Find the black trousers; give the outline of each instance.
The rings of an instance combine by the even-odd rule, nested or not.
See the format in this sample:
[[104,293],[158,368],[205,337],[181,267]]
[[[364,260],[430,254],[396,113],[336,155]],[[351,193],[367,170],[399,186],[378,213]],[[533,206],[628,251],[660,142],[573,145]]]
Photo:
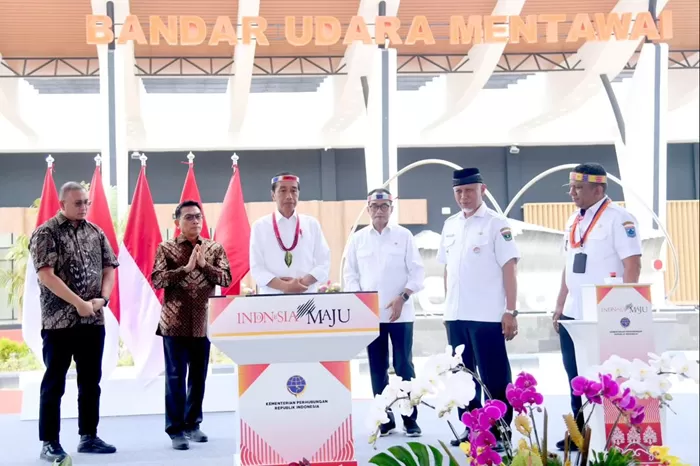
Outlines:
[[[409,382],[415,376],[415,370],[412,362],[413,322],[405,322],[403,323],[380,323],[380,335],[367,347],[372,387],[375,396],[382,393],[389,382],[388,370],[389,366],[389,338],[392,344],[393,364],[396,375]],[[417,410],[414,406],[412,414],[408,418],[417,420]]]
[[[507,411],[503,420],[509,426],[513,418],[513,410],[506,398],[506,389],[508,384],[512,382],[512,375],[501,323],[468,321],[461,321],[446,321],[447,338],[450,345],[454,348],[464,343],[465,347],[462,357],[463,365],[478,375],[493,398],[503,401],[507,407]],[[476,395],[466,409],[458,408],[458,415],[460,420],[465,411],[482,408],[482,389],[476,382]],[[492,432],[498,437],[496,429]]]
[[[562,357],[564,367],[568,376],[570,393],[571,405],[572,413],[576,419],[579,427],[582,427],[584,421],[583,416],[579,419],[578,414],[582,406],[582,397],[574,395],[571,386],[571,381],[578,375],[575,350],[574,343],[564,325],[559,325],[559,334]],[[573,320],[575,319],[562,315],[559,320]]]
[[79,419],[78,417],[79,435],[96,435],[99,419],[99,408],[101,391],[100,384],[102,373],[102,359],[104,350],[105,328],[100,325],[78,325],[73,328],[53,330],[42,330],[43,346],[42,350],[44,363],[46,367],[40,389],[39,438],[43,441],[58,441],[60,430],[60,409],[62,397],[65,391],[66,375],[73,359],[75,360],[77,376]]
[[171,437],[185,431],[198,429],[203,417],[202,408],[210,354],[210,340],[206,337],[176,337],[164,336],[163,339],[166,370],[165,387],[165,430]]

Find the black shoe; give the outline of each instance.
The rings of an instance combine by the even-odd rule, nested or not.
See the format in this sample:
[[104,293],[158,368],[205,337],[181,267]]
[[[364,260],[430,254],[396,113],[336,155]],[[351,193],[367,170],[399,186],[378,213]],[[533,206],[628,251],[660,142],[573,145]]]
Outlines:
[[[559,440],[561,441],[557,442],[556,446],[559,451],[565,451],[565,440]],[[578,451],[578,448],[573,441],[569,440],[569,451],[575,452]]]
[[409,418],[404,418],[403,423],[404,427],[403,428],[405,435],[409,437],[420,437],[422,434],[422,432],[416,421]]
[[188,431],[185,432],[185,437],[190,440],[194,442],[200,443],[204,443],[208,442],[208,438],[206,434],[202,432],[199,428],[196,428],[196,429]]
[[114,446],[106,443],[101,439],[95,435],[82,435],[77,449],[79,453],[108,454],[114,453],[118,450]]
[[41,459],[51,462],[55,462],[56,461],[61,462],[68,456],[58,441],[45,441],[43,443],[42,450],[40,456]]
[[185,435],[182,433],[171,436],[172,442],[172,448],[176,450],[189,450],[189,442]]
[[459,440],[453,438],[450,442],[451,445],[457,447],[462,443],[468,441],[469,435],[469,430],[467,429],[466,428],[460,437]]
[[381,425],[380,428],[380,436],[383,437],[389,435],[396,427],[395,419],[393,413],[390,411],[388,411],[387,414],[389,418],[389,422]]

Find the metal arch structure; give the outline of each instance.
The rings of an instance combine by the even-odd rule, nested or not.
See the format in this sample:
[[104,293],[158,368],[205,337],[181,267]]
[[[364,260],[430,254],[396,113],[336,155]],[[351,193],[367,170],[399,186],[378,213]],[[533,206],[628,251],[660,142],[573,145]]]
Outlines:
[[[679,284],[680,271],[677,251],[666,229],[660,220],[654,212],[634,190],[627,186],[619,179],[608,172],[607,177],[626,190],[628,190],[650,213],[652,217],[663,233],[666,241],[670,247],[673,256],[675,277],[673,286],[665,298],[667,300],[674,294]],[[575,168],[579,164],[565,164],[556,166],[542,172],[533,178],[521,188],[519,192],[515,195],[507,207],[504,213],[506,217],[511,210],[516,204],[520,197],[535,184],[550,174],[561,171]]]
[[[455,163],[440,159],[425,159],[408,165],[400,170],[388,179],[380,188],[387,188],[391,183],[393,181],[403,174],[415,168],[425,165],[429,165],[433,164],[446,166],[456,170],[460,170],[463,168]],[[348,245],[351,237],[354,233],[365,210],[364,206],[360,211],[347,237],[341,258],[340,265],[340,272],[339,274],[341,287],[344,285],[343,270]],[[498,213],[503,214],[503,211],[498,203],[488,190],[485,191],[486,196],[495,208]]]
[[[627,190],[640,201],[645,208],[650,212],[654,220],[660,228],[664,235],[666,241],[671,248],[674,264],[675,277],[673,286],[665,298],[667,300],[674,294],[679,284],[680,271],[677,251],[666,229],[660,220],[653,211],[636,192],[628,187],[619,179],[613,175],[608,174],[608,178],[620,186]],[[507,217],[520,198],[533,186],[542,179],[551,174],[561,171],[574,168],[579,164],[563,164],[544,171],[539,174],[526,183],[514,197],[504,211],[488,190],[486,192],[487,197],[499,213]],[[426,159],[421,161],[415,162],[403,168],[387,180],[382,186],[384,188],[388,187],[392,181],[407,172],[420,166],[433,164],[442,165],[458,170],[464,168],[454,163],[440,159]],[[364,206],[360,211],[347,237],[341,258],[339,269],[339,274],[341,287],[344,286],[343,270],[348,246],[350,238],[355,231],[364,212]]]

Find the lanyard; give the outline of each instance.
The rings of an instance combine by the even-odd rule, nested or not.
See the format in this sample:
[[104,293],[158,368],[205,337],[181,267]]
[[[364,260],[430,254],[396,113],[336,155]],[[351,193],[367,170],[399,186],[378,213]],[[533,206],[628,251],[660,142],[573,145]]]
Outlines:
[[576,220],[573,225],[570,234],[570,243],[573,248],[578,248],[583,246],[586,239],[589,233],[595,225],[604,211],[605,211],[611,201],[608,197],[598,209],[595,214],[590,224],[581,237],[580,242],[576,242],[575,237],[575,232],[582,219],[582,215],[578,215]]

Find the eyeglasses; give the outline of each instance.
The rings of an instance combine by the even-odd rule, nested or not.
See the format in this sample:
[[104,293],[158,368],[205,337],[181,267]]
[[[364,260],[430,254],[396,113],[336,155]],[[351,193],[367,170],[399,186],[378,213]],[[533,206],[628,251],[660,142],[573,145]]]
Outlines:
[[382,210],[380,211],[385,212],[389,210],[391,206],[388,204],[372,204],[368,207],[373,211],[375,212],[378,210]]
[[88,207],[91,205],[91,201],[89,200],[78,200],[80,201],[75,201],[74,204],[75,207],[79,208],[83,206]]
[[193,220],[201,221],[202,219],[202,214],[188,214],[183,216],[183,218],[187,221],[195,221]]

